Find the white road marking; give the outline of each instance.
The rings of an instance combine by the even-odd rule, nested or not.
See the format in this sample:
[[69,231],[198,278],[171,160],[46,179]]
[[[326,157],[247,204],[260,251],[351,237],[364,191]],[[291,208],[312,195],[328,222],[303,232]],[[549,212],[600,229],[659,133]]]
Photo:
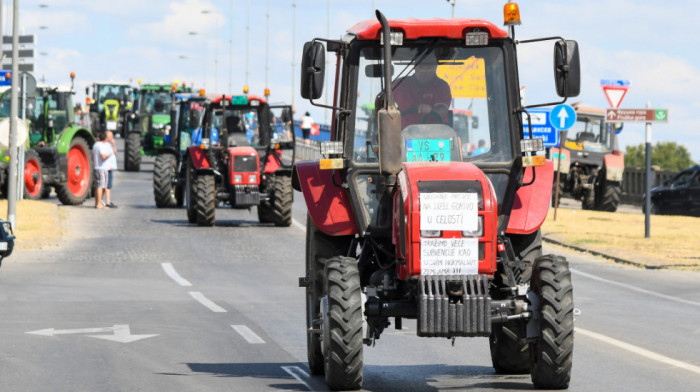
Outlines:
[[306,226],[303,224],[294,219],[292,219],[292,224],[298,228],[305,232],[306,230]]
[[188,281],[180,276],[174,268],[171,263],[167,262],[168,263],[161,263],[163,269],[168,276],[180,285],[183,286],[192,286],[192,284]]
[[263,344],[266,342],[256,334],[245,325],[231,325],[232,328],[245,339],[248,343],[253,344]]
[[600,277],[576,270],[577,269],[569,269],[574,273],[591,279],[625,288],[634,291],[678,302],[695,306],[700,306],[700,302],[689,301],[682,298],[667,295],[647,290],[639,287],[606,279]]
[[28,334],[32,334],[52,337],[57,335],[70,334],[101,333],[112,332],[112,335],[86,335],[90,337],[113,341],[123,343],[129,343],[143,339],[158,336],[158,334],[136,335],[131,334],[129,325],[115,325],[112,327],[84,328],[78,329],[71,329],[57,330],[52,328],[48,329],[26,332]]
[[303,384],[310,390],[314,389],[304,380],[310,378],[310,375],[300,368],[296,366],[282,366],[282,369]]
[[636,346],[590,331],[576,327],[575,333],[581,334],[629,351],[638,355],[669,365],[687,370],[700,375],[700,367],[692,365],[688,363],[673,359]]
[[208,308],[209,309],[214,312],[227,312],[227,311],[210,300],[208,299],[200,292],[199,292],[192,291],[188,293],[196,300],[201,304]]

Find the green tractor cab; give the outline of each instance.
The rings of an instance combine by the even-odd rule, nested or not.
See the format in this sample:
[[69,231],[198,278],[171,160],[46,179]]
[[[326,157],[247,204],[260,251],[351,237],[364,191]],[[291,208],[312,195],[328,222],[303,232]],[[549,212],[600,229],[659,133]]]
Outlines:
[[97,134],[100,131],[105,131],[109,130],[123,137],[126,133],[127,122],[126,118],[133,105],[133,88],[127,83],[97,82],[86,88],[87,103],[89,107],[90,117],[90,128],[93,134]]
[[138,90],[138,97],[134,105],[134,110],[130,118],[130,123],[125,145],[125,171],[140,171],[141,155],[154,156],[158,154],[158,149],[164,145],[165,138],[170,132],[171,125],[170,110],[175,94],[191,92],[191,88],[174,84],[143,84]]

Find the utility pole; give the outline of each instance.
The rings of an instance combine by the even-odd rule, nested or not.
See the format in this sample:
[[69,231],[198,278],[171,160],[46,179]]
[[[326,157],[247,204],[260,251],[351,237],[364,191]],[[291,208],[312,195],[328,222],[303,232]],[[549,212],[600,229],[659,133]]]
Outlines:
[[16,204],[17,192],[18,172],[17,167],[18,162],[17,133],[18,93],[18,49],[19,45],[18,32],[19,9],[18,0],[13,0],[13,24],[12,28],[13,34],[11,85],[10,124],[9,146],[10,148],[10,161],[8,179],[8,192],[7,196],[8,202],[8,220],[11,224],[14,231],[16,227]]
[[[330,72],[325,71],[325,79],[324,83],[326,87],[325,90],[326,92],[323,94],[325,99],[325,105],[328,106],[328,98],[330,94],[334,93],[334,90],[331,90],[328,85],[328,75]],[[330,37],[330,0],[327,0],[327,28],[326,37]],[[328,125],[328,110],[324,110],[324,123]],[[327,71],[329,62],[328,59],[331,56],[326,56],[326,62],[325,67]]]
[[292,77],[291,98],[291,104],[294,108],[295,98],[295,59],[296,37],[296,2],[295,0],[292,2],[293,14],[292,19],[293,23],[292,30],[292,59],[291,63],[292,69]]
[[[645,188],[645,238],[650,238],[650,215],[651,211],[650,190],[654,182],[651,167],[651,148],[652,130],[652,126],[650,122],[647,122],[645,127],[646,132],[645,149]],[[647,103],[647,109],[651,109],[651,104],[649,100]]]
[[233,94],[232,83],[232,68],[233,46],[233,18],[234,0],[231,0],[230,6],[229,21],[229,27],[230,31],[229,40],[229,75],[228,90],[230,94]]
[[456,0],[447,0],[448,3],[450,3],[452,11],[451,13],[451,17],[454,18],[455,18],[455,6]]
[[265,67],[265,88],[264,90],[266,99],[268,98],[269,92],[269,43],[270,39],[269,35],[269,29],[270,7],[270,2],[271,1],[267,0],[266,23],[266,44]]
[[249,88],[249,63],[250,41],[250,14],[251,0],[248,1],[247,13],[246,36],[246,61],[245,82],[245,86]]

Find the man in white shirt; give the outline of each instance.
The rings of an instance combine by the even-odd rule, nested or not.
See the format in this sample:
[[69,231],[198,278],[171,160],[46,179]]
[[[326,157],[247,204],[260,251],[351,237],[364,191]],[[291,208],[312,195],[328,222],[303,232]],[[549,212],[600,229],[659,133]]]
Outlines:
[[98,133],[98,141],[93,146],[93,153],[95,173],[95,184],[96,188],[95,203],[95,209],[110,208],[102,205],[101,201],[105,190],[108,184],[108,173],[109,169],[108,158],[114,154],[111,144],[105,142],[106,138],[106,134],[103,132]]
[[107,163],[109,167],[108,174],[108,183],[104,193],[104,205],[111,208],[118,208],[115,204],[111,202],[111,190],[113,183],[113,172],[117,170],[117,160],[116,156],[117,150],[113,132],[108,130],[106,133],[106,139],[103,143],[109,145],[112,150],[113,154],[107,158]]

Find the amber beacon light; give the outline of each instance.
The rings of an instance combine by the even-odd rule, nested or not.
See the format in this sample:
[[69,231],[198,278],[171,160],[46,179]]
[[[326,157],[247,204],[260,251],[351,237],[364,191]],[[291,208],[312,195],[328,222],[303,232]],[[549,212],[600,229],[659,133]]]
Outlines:
[[519,8],[518,4],[513,2],[509,2],[504,5],[504,26],[520,25],[521,24]]

